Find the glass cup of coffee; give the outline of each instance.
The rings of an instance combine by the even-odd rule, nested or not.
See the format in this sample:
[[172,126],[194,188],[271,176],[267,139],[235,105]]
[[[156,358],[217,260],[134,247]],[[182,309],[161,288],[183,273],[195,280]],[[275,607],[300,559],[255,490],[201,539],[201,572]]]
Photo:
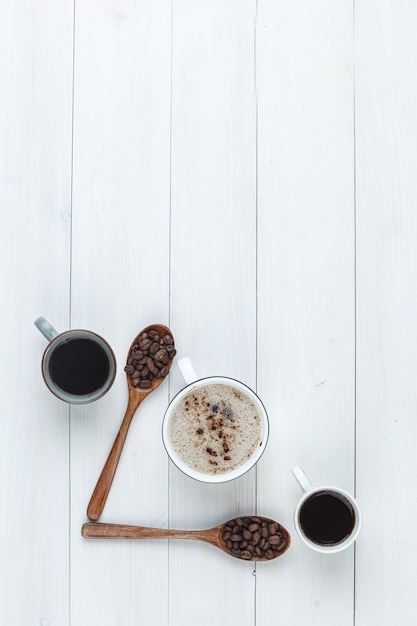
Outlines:
[[187,386],[173,398],[166,411],[163,422],[162,434],[164,446],[172,462],[185,474],[197,480],[208,483],[223,483],[242,476],[254,466],[262,455],[267,444],[269,432],[269,423],[267,414],[263,404],[257,395],[246,385],[232,378],[217,376],[206,377],[199,379],[188,356],[176,361]]
[[50,391],[60,399],[72,404],[86,404],[101,398],[110,388],[114,381],[116,373],[116,361],[114,353],[108,343],[100,336],[90,330],[69,330],[59,334],[44,317],[39,317],[35,322],[36,326],[49,342],[42,357],[42,374],[45,382]]
[[295,510],[294,520],[297,533],[306,545],[317,552],[326,553],[335,553],[346,549],[356,540],[361,526],[361,514],[357,501],[346,491],[338,487],[328,486],[313,487],[304,472],[299,466],[294,466],[292,472],[304,492]]

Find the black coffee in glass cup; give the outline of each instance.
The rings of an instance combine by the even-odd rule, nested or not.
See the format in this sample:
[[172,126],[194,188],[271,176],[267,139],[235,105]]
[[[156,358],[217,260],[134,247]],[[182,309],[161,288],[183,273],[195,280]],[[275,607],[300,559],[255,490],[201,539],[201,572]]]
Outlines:
[[101,398],[110,388],[114,381],[116,373],[116,361],[114,353],[108,343],[99,335],[91,331],[81,329],[65,331],[59,334],[44,317],[40,317],[34,323],[40,331],[49,341],[42,358],[42,375],[47,386],[53,394],[62,400],[74,404],[85,404]]
[[291,470],[304,492],[304,493],[295,510],[295,526],[298,534],[305,544],[317,552],[328,553],[340,552],[350,546],[355,540],[359,532],[361,524],[361,515],[357,501],[347,492],[341,488],[330,486],[313,487],[309,480],[298,465]]

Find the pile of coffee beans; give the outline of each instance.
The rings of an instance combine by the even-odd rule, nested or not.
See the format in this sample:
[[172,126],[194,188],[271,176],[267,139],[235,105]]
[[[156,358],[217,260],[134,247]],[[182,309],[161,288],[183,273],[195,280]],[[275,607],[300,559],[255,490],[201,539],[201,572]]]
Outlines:
[[151,388],[153,379],[166,377],[169,371],[169,362],[175,356],[176,352],[173,338],[171,334],[166,334],[162,336],[155,330],[150,330],[139,335],[137,342],[133,345],[124,370],[128,374],[130,382],[133,386],[142,389],[147,389]]
[[228,522],[223,531],[222,537],[231,555],[244,560],[252,560],[261,558],[265,558],[269,560],[274,558],[286,547],[287,543],[281,531],[278,523],[271,520],[266,520],[255,516],[253,517],[247,517],[237,518]]

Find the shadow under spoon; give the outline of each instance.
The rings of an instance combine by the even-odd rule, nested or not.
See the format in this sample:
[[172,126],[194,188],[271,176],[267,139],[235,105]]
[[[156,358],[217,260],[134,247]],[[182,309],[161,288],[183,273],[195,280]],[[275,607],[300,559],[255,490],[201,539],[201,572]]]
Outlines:
[[[128,388],[128,403],[125,415],[115,440],[91,497],[87,510],[87,515],[89,519],[96,520],[100,517],[105,505],[113,480],[128,432],[133,417],[136,411],[145,398],[157,388],[161,384],[168,373],[175,355],[174,342],[172,334],[168,327],[158,324],[153,324],[145,328],[136,336],[129,349],[127,360],[128,365],[131,357],[132,350],[137,346],[140,337],[153,331],[157,332],[159,336],[160,346],[160,350],[165,350],[164,345],[163,338],[168,336],[172,338],[172,352],[163,358],[166,362],[168,355],[168,361],[162,366],[166,368],[163,376],[156,374],[150,382],[150,387],[145,389],[140,388],[132,383],[132,379],[130,374],[126,372]],[[152,355],[145,355],[141,358],[152,358]],[[153,367],[155,368],[155,354],[153,360]]]
[[280,524],[271,519],[257,516],[247,516],[228,521],[211,529],[204,530],[186,531],[106,523],[85,523],[82,527],[81,533],[84,538],[107,539],[187,539],[204,541],[220,549],[228,555],[244,560],[257,561],[263,561],[272,560],[282,555],[289,548],[291,539],[288,531]]

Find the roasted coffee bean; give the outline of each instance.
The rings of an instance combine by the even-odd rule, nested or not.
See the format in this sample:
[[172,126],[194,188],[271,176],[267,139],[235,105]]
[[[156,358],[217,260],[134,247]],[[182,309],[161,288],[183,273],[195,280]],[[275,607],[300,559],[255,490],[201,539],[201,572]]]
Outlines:
[[161,348],[155,353],[154,358],[157,361],[163,361],[167,356],[167,350],[163,348]]
[[252,542],[253,544],[257,544],[261,538],[261,533],[259,531],[255,531],[252,536]]
[[142,351],[145,351],[149,349],[152,343],[150,339],[146,338],[147,339],[142,339],[142,341],[140,341],[139,346]]
[[270,545],[277,545],[281,543],[281,537],[277,536],[279,535],[274,535],[270,537],[269,536],[269,541]]
[[143,379],[147,378],[149,373],[149,370],[147,366],[148,365],[144,365],[140,371],[140,378]]
[[248,550],[242,550],[239,555],[239,557],[245,560],[250,560],[252,557],[252,555],[250,551]]
[[155,375],[159,373],[159,369],[155,366],[153,359],[150,357],[148,357],[146,366],[147,364],[148,369],[151,373]]
[[162,338],[154,328],[148,332],[142,333],[139,337],[137,342],[132,347],[125,369],[132,385],[144,389],[151,388],[154,377],[162,378],[166,377],[169,371],[169,363],[176,353],[173,336],[167,334]]
[[277,553],[285,548],[286,544],[282,537],[282,534],[277,523],[267,523],[262,521],[258,516],[253,517],[246,517],[233,519],[225,526],[222,536],[226,546],[232,555],[245,560],[251,560],[255,558],[264,558],[269,560],[277,556]]

